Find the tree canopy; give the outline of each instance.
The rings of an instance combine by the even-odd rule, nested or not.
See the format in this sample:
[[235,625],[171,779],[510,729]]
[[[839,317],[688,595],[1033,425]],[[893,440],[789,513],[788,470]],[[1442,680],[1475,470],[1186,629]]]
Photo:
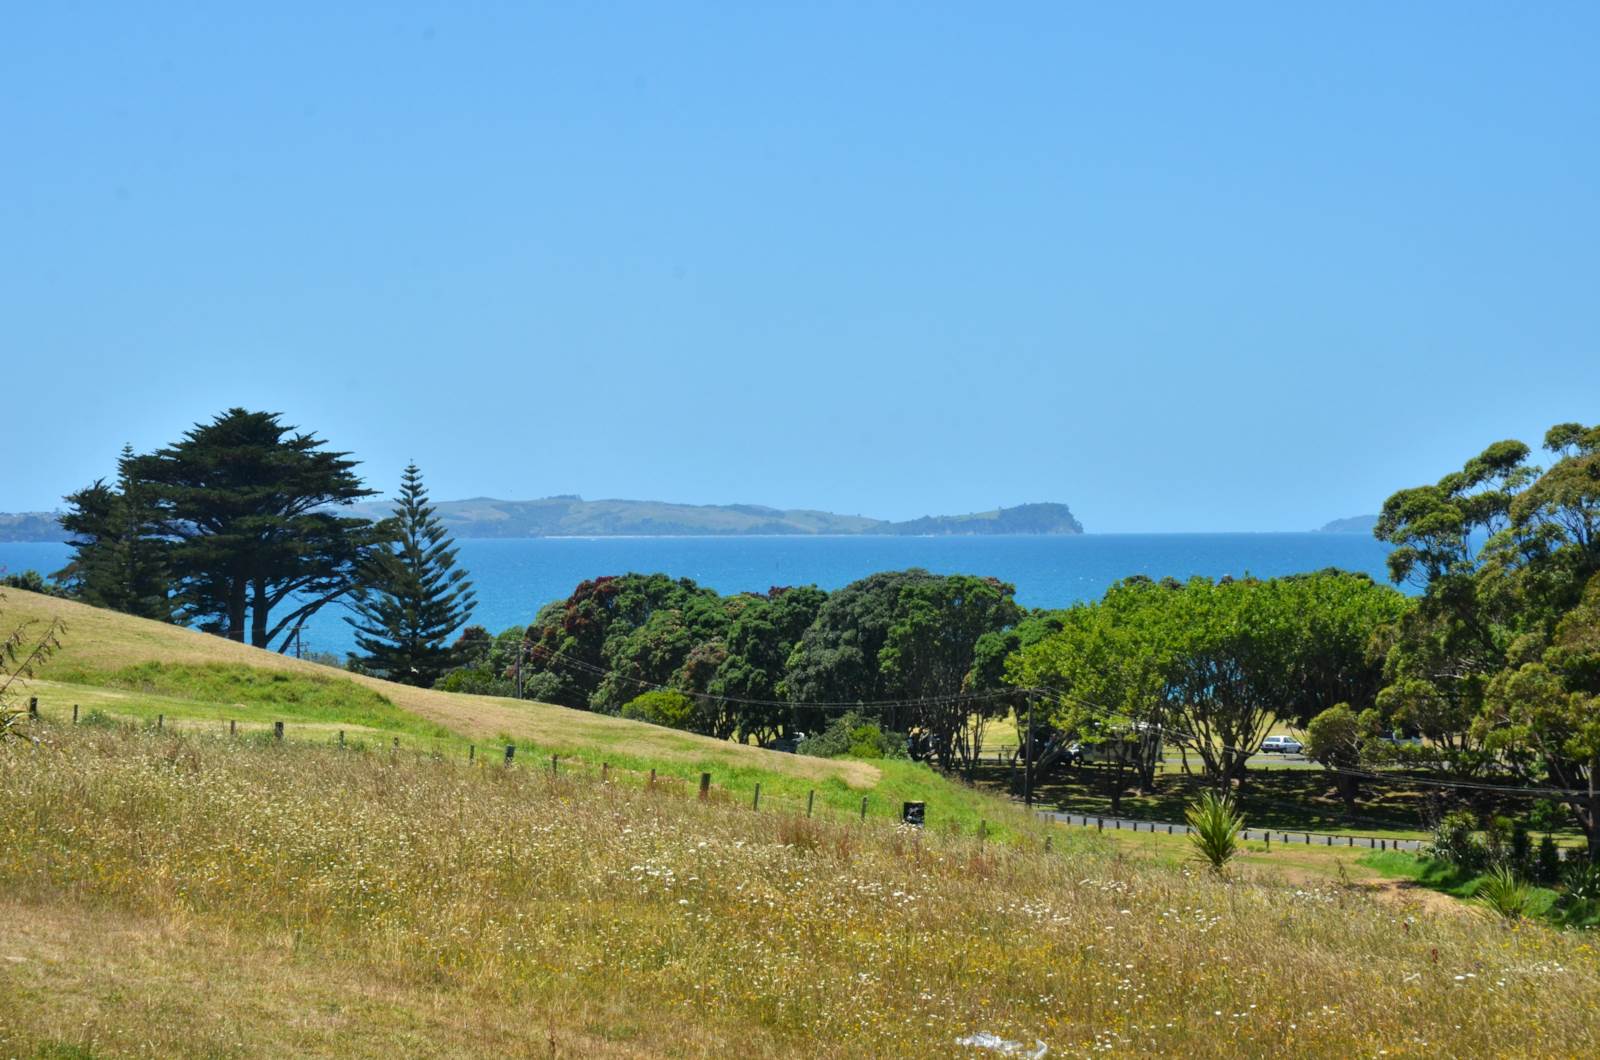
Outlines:
[[362,667],[397,681],[429,687],[456,662],[456,653],[448,638],[465,624],[475,605],[475,593],[465,571],[456,566],[457,549],[431,506],[417,466],[413,464],[404,469],[400,492],[388,530],[396,535],[393,547],[372,549],[359,572],[360,584],[353,596],[354,618],[345,618],[354,628]]

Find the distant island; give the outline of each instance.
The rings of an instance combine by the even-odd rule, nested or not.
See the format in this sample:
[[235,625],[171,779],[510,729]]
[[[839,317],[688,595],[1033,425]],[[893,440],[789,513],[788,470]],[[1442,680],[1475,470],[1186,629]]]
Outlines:
[[58,523],[60,512],[29,512],[24,513],[0,513],[0,541],[15,542],[43,542],[66,541],[70,537]]
[[[586,501],[574,494],[527,501],[478,498],[437,503],[440,520],[458,538],[512,538],[580,536],[889,535],[916,536],[1081,534],[1084,530],[1065,503],[1035,503],[963,515],[928,516],[900,522],[806,509],[779,509],[756,505],[695,505],[650,501],[614,500]],[[0,514],[0,541],[62,541],[68,538],[57,523],[58,513]],[[353,506],[356,512],[372,519],[389,515],[392,502],[372,501]]]
[[1332,533],[1354,533],[1371,534],[1379,517],[1375,515],[1362,515],[1333,520],[1321,527],[1319,532]]

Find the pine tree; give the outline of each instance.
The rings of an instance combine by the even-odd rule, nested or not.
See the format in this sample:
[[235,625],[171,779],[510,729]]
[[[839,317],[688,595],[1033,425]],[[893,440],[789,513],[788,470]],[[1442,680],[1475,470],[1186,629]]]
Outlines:
[[455,566],[457,549],[431,506],[417,466],[406,467],[391,524],[396,536],[394,551],[383,551],[363,567],[363,588],[352,606],[359,617],[346,619],[355,629],[363,667],[404,683],[428,687],[455,664],[455,652],[447,638],[465,624],[475,605],[475,593],[464,569]]
[[100,480],[66,497],[68,511],[61,518],[62,526],[73,534],[74,559],[52,577],[65,583],[69,593],[90,604],[163,621],[172,619],[166,551],[170,543],[161,537],[158,518],[147,488],[135,474],[136,457],[126,445],[118,462],[118,480],[115,488]]

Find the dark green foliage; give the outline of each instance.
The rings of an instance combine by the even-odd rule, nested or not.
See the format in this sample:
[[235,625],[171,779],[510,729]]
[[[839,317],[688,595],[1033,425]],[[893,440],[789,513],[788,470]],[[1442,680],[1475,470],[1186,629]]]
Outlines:
[[1352,771],[1359,769],[1370,757],[1369,747],[1377,734],[1378,714],[1373,707],[1358,714],[1347,703],[1339,703],[1312,718],[1306,730],[1305,756],[1321,763],[1330,770],[1348,812],[1354,812],[1359,791],[1359,778]]
[[44,595],[63,597],[70,595],[64,587],[50,580],[36,570],[29,569],[20,573],[0,575],[0,587],[19,589]]
[[[543,608],[527,632],[527,666],[552,676],[548,700],[564,705],[615,714],[630,699],[657,684],[695,691],[683,669],[691,649],[701,644],[714,645],[702,651],[702,659],[720,643],[729,619],[717,594],[686,579],[673,579],[665,575],[628,574],[620,577],[602,577],[580,583],[571,596]],[[710,673],[696,673],[708,681]]]
[[448,643],[449,637],[466,622],[475,604],[475,593],[464,569],[456,567],[457,550],[431,507],[416,464],[404,469],[400,493],[390,525],[396,538],[393,548],[373,550],[360,568],[361,583],[351,606],[357,617],[345,619],[354,627],[362,665],[370,671],[407,684],[429,687],[458,662],[456,647]]
[[725,652],[704,689],[713,695],[746,701],[718,704],[718,711],[732,716],[721,725],[764,745],[788,731],[792,712],[785,704],[787,664],[796,644],[811,625],[828,595],[814,586],[772,589],[764,596],[746,594],[731,599],[732,618],[724,638]]
[[708,735],[767,743],[789,731],[792,713],[783,701],[788,660],[796,641],[811,624],[826,595],[814,587],[774,588],[767,593],[723,597],[688,580],[659,575],[631,574],[582,582],[567,600],[543,608],[527,635],[527,669],[540,699],[612,713],[643,692],[660,686],[699,696],[692,727]]
[[824,730],[801,741],[797,749],[799,753],[819,757],[850,757],[870,759],[906,757],[906,740],[903,735],[882,730],[878,724],[855,711],[849,711],[833,719]]
[[1544,447],[1556,460],[1547,470],[1529,464],[1530,449],[1518,441],[1499,441],[1435,484],[1400,491],[1388,499],[1374,533],[1395,546],[1389,562],[1395,578],[1408,578],[1424,590],[1420,604],[1398,627],[1385,665],[1388,684],[1378,702],[1389,718],[1429,737],[1440,751],[1438,765],[1460,771],[1510,769],[1520,780],[1571,791],[1563,800],[1594,848],[1600,836],[1600,798],[1588,793],[1600,771],[1600,428],[1567,423],[1547,431]]
[[[920,569],[875,574],[830,594],[791,656],[786,680],[790,699],[797,702],[853,702],[916,700],[923,702],[875,708],[878,722],[888,730],[909,732],[919,749],[947,769],[974,761],[985,717],[1003,714],[1008,702],[1000,697],[981,702],[951,699],[974,689],[978,644],[985,635],[1008,630],[1023,617],[1011,586],[994,579],[962,575],[935,575]],[[808,731],[827,720],[801,712],[797,724]]]
[[1089,742],[1120,738],[1119,732],[1140,732],[1143,746],[1133,762],[1142,790],[1150,787],[1163,731],[1198,755],[1218,792],[1244,777],[1244,767],[1278,716],[1318,715],[1342,703],[1369,706],[1376,691],[1381,657],[1371,642],[1408,607],[1402,595],[1363,576],[1334,570],[1271,580],[1194,578],[1186,583],[1133,578],[1114,585],[1101,601],[1061,612],[1061,629],[1016,652],[1008,665],[1007,679],[1018,686],[1049,689],[1047,718],[1063,734]]
[[1562,865],[1559,849],[1552,835],[1546,832],[1540,840],[1534,863],[1534,877],[1539,883],[1548,885],[1559,881]]
[[620,716],[659,725],[686,730],[695,728],[697,708],[694,700],[680,692],[669,690],[656,690],[641,694],[623,705]]
[[1562,879],[1567,895],[1576,900],[1591,902],[1600,902],[1600,866],[1591,859],[1575,859],[1566,867]]
[[75,554],[67,566],[53,576],[69,593],[86,603],[162,621],[172,620],[174,607],[169,597],[169,543],[162,535],[154,491],[137,476],[138,462],[130,447],[124,447],[118,462],[117,485],[108,487],[102,479],[64,498],[69,509],[60,519],[62,527],[72,535],[69,542]]
[[356,588],[358,572],[388,534],[367,520],[339,516],[329,510],[373,494],[362,486],[346,453],[325,451],[323,440],[282,424],[278,415],[235,408],[189,430],[178,443],[128,462],[128,476],[146,490],[157,515],[179,619],[258,647],[286,648],[300,625],[312,614]]
[[[977,647],[986,635],[1007,630],[1021,617],[1011,586],[989,579],[908,571],[873,576],[830,595],[810,586],[723,597],[686,579],[637,574],[583,581],[568,599],[542,609],[528,633],[525,671],[544,700],[613,713],[644,691],[667,687],[695,698],[695,730],[714,736],[769,743],[795,730],[814,731],[828,724],[828,713],[790,705],[797,702],[862,702],[889,698],[940,702],[884,710],[877,719],[886,729],[911,728],[927,752],[945,765],[974,754],[983,722],[971,700],[952,699],[975,688]],[[1005,698],[988,700],[990,714],[1005,712]],[[990,654],[990,681],[999,665]]]
[[1476,835],[1477,820],[1467,811],[1453,811],[1446,814],[1435,824],[1427,851],[1430,857],[1468,873],[1480,872],[1489,862],[1487,851]]

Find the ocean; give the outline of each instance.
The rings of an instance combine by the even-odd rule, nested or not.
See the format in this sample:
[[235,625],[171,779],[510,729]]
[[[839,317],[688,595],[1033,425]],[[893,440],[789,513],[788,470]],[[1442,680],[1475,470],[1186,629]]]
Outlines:
[[[459,561],[470,573],[479,597],[472,621],[494,632],[530,621],[543,604],[566,597],[582,579],[631,572],[661,572],[691,579],[725,594],[813,583],[830,591],[876,571],[921,567],[939,573],[991,575],[1016,585],[1018,602],[1029,607],[1058,607],[1097,597],[1112,583],[1127,576],[1274,576],[1333,567],[1366,572],[1385,583],[1387,546],[1364,534],[1312,533],[1176,533],[1049,536],[894,537],[887,536],[542,538],[538,539],[461,539]],[[64,543],[0,543],[0,569],[10,574],[32,568],[47,573],[61,568],[69,553]],[[343,654],[354,645],[342,608],[329,607],[307,624],[302,649]]]

